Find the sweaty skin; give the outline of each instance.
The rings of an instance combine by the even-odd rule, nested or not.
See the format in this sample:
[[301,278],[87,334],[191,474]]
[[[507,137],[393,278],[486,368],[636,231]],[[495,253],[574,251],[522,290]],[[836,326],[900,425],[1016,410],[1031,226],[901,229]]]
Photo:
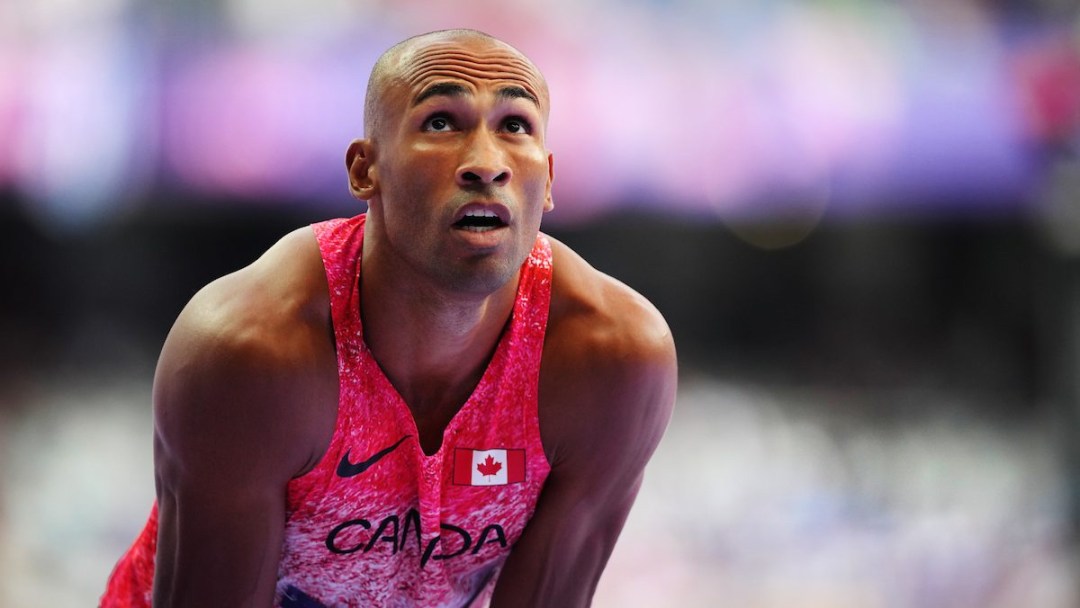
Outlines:
[[[425,453],[438,450],[443,429],[476,387],[512,310],[518,271],[536,239],[543,213],[552,208],[553,161],[544,143],[549,101],[546,83],[533,64],[507,44],[474,32],[452,31],[413,38],[381,58],[372,77],[367,137],[350,144],[346,157],[351,192],[369,206],[362,258],[361,313],[367,345],[414,415]],[[337,411],[338,381],[325,272],[310,227],[287,235],[250,266],[211,283],[192,298],[169,334],[155,376],[155,463],[159,510],[158,552],[153,596],[155,606],[271,606],[285,522],[285,485],[311,469],[328,449]],[[676,353],[668,327],[654,307],[626,286],[594,269],[567,247],[553,239],[552,298],[540,374],[539,410],[542,445],[552,467],[534,515],[505,563],[491,605],[572,607],[587,606],[642,481],[642,473],[670,418],[676,387]],[[495,227],[479,229],[461,224],[466,212],[495,213]]]
[[[544,143],[546,88],[538,71],[507,45],[482,37],[408,43],[392,56],[392,73],[380,82],[379,127],[369,139],[352,142],[346,158],[354,195],[369,202],[363,252],[362,313],[367,345],[417,418],[425,453],[437,451],[442,429],[476,385],[512,308],[518,270],[534,244],[543,212],[551,208],[552,158]],[[468,209],[485,209],[498,215],[504,225],[486,232],[472,232],[453,226]],[[521,89],[534,99],[506,94]]]

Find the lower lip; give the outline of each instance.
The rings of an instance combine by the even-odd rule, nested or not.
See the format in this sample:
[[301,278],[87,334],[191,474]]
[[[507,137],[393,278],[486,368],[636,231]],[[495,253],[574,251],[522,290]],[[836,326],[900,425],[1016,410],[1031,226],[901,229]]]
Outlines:
[[454,233],[470,247],[476,249],[491,249],[500,245],[509,236],[509,231],[507,226],[498,226],[500,227],[482,229],[470,228],[462,228],[456,227],[453,229]]

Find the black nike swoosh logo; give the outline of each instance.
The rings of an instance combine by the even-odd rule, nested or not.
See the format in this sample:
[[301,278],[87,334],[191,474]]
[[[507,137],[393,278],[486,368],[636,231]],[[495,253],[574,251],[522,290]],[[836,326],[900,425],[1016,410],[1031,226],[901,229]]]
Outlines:
[[402,443],[411,436],[406,435],[392,445],[381,450],[365,460],[357,463],[353,463],[349,462],[349,458],[350,452],[346,452],[339,463],[336,473],[340,477],[351,477],[362,473],[395,449]]

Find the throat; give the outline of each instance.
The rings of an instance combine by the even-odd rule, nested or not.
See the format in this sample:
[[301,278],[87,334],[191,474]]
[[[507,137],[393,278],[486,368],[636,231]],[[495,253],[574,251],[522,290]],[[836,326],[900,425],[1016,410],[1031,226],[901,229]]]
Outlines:
[[471,375],[466,381],[454,386],[447,385],[437,389],[435,384],[425,386],[420,382],[410,390],[399,391],[413,418],[416,425],[422,450],[428,456],[437,453],[441,446],[444,433],[446,429],[474,392],[482,379],[486,365],[476,373]]
[[[448,294],[418,281],[407,281],[392,273],[384,274],[389,268],[371,262],[372,256],[364,259],[361,283],[360,311],[364,343],[385,376],[407,406],[416,424],[423,450],[429,456],[439,450],[444,430],[477,388],[511,325],[517,285],[516,280],[481,298],[466,298],[458,294]],[[381,285],[379,290],[370,289],[373,283]]]
[[387,343],[368,344],[369,349],[385,376],[408,408],[415,422],[423,451],[428,455],[436,453],[442,442],[443,433],[454,417],[467,402],[481,383],[504,337],[501,333],[472,342],[469,346],[444,352],[431,342],[393,340]]

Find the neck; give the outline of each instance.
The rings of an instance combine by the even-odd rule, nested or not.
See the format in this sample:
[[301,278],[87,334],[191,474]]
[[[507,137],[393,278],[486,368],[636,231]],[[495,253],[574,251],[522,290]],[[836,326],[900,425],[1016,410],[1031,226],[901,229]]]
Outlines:
[[365,342],[386,375],[416,416],[436,412],[456,412],[472,392],[482,376],[511,314],[517,290],[517,279],[511,281],[493,293],[484,295],[454,293],[409,273],[407,269],[386,267],[369,248],[366,234],[361,274],[361,316]]

